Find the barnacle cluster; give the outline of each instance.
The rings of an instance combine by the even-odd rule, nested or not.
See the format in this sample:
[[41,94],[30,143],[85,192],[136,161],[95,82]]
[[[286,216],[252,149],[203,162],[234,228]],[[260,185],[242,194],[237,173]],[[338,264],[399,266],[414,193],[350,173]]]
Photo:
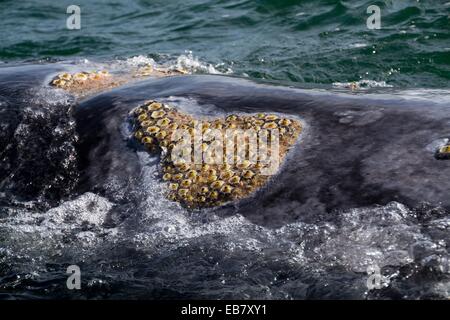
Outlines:
[[81,85],[87,82],[93,81],[97,81],[102,80],[111,75],[106,71],[101,71],[97,72],[93,71],[91,72],[78,72],[73,74],[65,72],[60,74],[50,82],[55,86],[61,88],[67,88],[76,85]]
[[85,71],[73,73],[66,72],[59,74],[51,81],[51,85],[65,90],[74,94],[82,96],[109,88],[113,88],[127,82],[127,78],[123,77],[113,76],[106,70],[96,71],[85,72]]
[[[185,114],[166,104],[153,101],[149,101],[131,111],[131,117],[133,124],[134,138],[142,144],[150,152],[161,151],[162,180],[167,183],[167,197],[171,200],[176,201],[190,208],[208,207],[220,205],[226,202],[246,197],[265,184],[270,177],[266,169],[271,165],[266,158],[273,155],[278,156],[281,163],[290,148],[295,142],[302,129],[299,120],[285,118],[272,114],[241,115],[233,114],[225,118],[207,119],[197,119],[190,115]],[[244,130],[251,130],[256,134],[257,140],[252,142],[248,136],[237,136],[229,129]],[[173,156],[176,150],[188,150],[187,157],[181,158]],[[265,138],[268,144],[258,144]],[[252,148],[252,143],[257,143],[259,148]],[[274,146],[275,139],[277,144],[277,149],[269,147]],[[222,157],[217,156],[223,150]],[[188,134],[179,134],[181,131]]]
[[97,71],[93,71],[87,72],[85,71],[73,73],[65,72],[58,74],[50,83],[52,86],[63,89],[75,95],[83,97],[92,94],[102,91],[106,89],[111,89],[129,82],[135,81],[147,77],[162,77],[187,74],[189,72],[180,68],[164,68],[148,64],[126,73],[126,72],[110,74],[107,70]]
[[450,158],[450,144],[443,146],[438,149],[435,156],[439,160],[449,160]]
[[188,74],[188,71],[184,69],[180,68],[166,68],[154,66],[151,64],[147,64],[137,68],[134,72],[133,77],[137,78],[141,77],[156,76],[154,77],[168,76],[173,75]]

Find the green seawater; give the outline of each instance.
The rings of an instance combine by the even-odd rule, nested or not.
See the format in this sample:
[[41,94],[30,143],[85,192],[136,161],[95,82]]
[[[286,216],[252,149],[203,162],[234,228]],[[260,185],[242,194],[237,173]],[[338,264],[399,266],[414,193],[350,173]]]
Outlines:
[[[27,62],[85,59],[103,61],[143,56],[162,61],[192,52],[192,57],[218,71],[246,77],[292,83],[329,84],[365,80],[370,80],[398,88],[450,88],[450,0],[387,0],[383,1],[365,0],[346,1],[326,0],[310,1],[276,0],[182,0],[151,0],[110,1],[64,0],[0,1],[0,65]],[[81,7],[81,30],[68,30],[66,26],[67,8],[71,3]],[[369,5],[378,5],[381,10],[381,30],[369,30],[365,20],[371,15],[366,12]],[[207,67],[197,72],[208,72]]]

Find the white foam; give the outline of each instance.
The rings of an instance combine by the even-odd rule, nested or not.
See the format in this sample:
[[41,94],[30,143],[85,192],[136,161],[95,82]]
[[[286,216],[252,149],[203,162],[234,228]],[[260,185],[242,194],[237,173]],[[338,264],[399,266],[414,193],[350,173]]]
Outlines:
[[364,43],[353,43],[355,44],[351,44],[350,47],[351,48],[363,48],[368,46],[368,44]]
[[183,70],[191,74],[200,73],[205,74],[230,74],[234,72],[230,67],[226,67],[225,63],[221,62],[214,65],[210,63],[201,60],[194,55],[192,51],[187,51],[183,54],[177,55],[171,55],[159,54],[157,60],[145,55],[139,55],[123,59],[119,59],[106,62],[78,61],[73,61],[73,66],[68,66],[69,71],[74,72],[88,69],[91,70],[107,70],[111,73],[118,73],[129,72],[133,69],[150,65],[155,68],[162,68],[170,70]]
[[156,62],[152,58],[141,55],[137,55],[139,56],[136,56],[129,58],[126,59],[125,62],[126,65],[134,67],[138,67],[148,65],[155,66],[156,64]]
[[[216,67],[209,63],[202,62],[198,58],[194,57],[192,51],[186,51],[186,53],[181,55],[177,57],[176,62],[174,66],[177,69],[182,69],[190,71],[192,73],[199,73],[218,74],[222,74]],[[225,73],[232,73],[232,69],[228,69]]]
[[212,117],[225,116],[225,113],[216,106],[212,104],[204,104],[200,105],[195,99],[176,96],[169,96],[169,97],[161,99],[160,98],[161,102],[166,103],[175,107],[179,110],[187,114],[208,117]]
[[13,225],[25,233],[34,233],[38,230],[41,235],[46,235],[54,231],[59,233],[87,223],[99,227],[103,224],[106,215],[109,211],[113,204],[104,198],[92,193],[86,193],[71,201],[64,202],[58,207],[51,209],[44,213],[37,212],[21,211],[16,215],[0,220],[0,224],[3,226]]
[[392,88],[393,86],[388,84],[384,81],[380,81],[368,80],[364,79],[359,81],[342,83],[340,82],[336,82],[331,85],[336,88],[350,88],[354,87],[356,89],[360,89],[381,88]]

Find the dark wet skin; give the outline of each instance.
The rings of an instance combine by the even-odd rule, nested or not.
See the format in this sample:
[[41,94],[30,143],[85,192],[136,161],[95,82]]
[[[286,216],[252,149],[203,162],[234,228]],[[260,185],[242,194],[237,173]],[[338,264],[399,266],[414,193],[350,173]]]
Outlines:
[[[122,182],[139,181],[139,169],[136,161],[132,161],[134,152],[121,137],[119,129],[129,111],[144,100],[176,96],[195,98],[200,104],[212,104],[228,113],[245,112],[278,112],[301,117],[308,127],[276,177],[253,197],[216,209],[219,214],[227,215],[239,212],[255,223],[271,226],[279,226],[299,219],[308,221],[327,218],[328,214],[335,210],[378,204],[383,205],[391,201],[398,201],[412,207],[425,202],[450,208],[450,161],[436,160],[433,150],[426,149],[432,142],[450,137],[450,109],[441,105],[398,100],[370,100],[366,98],[345,98],[332,95],[321,95],[313,96],[298,90],[255,84],[249,81],[218,76],[184,76],[161,79],[148,80],[132,86],[101,94],[80,104],[75,113],[82,142],[80,151],[85,157],[84,167],[96,185],[101,184],[101,178],[109,174],[120,174]],[[102,150],[114,150],[105,154]]]
[[[84,100],[73,106],[73,113],[80,142],[76,143],[80,181],[73,191],[78,194],[88,190],[100,192],[133,210],[133,203],[139,202],[140,168],[134,144],[124,136],[123,131],[126,126],[128,112],[147,99],[160,99],[172,96],[193,98],[200,104],[212,105],[227,113],[239,113],[276,112],[300,117],[307,126],[301,136],[301,140],[291,152],[277,176],[252,197],[214,209],[219,215],[226,216],[239,212],[254,223],[272,227],[277,227],[296,220],[309,221],[327,220],[336,210],[379,204],[383,205],[391,201],[397,201],[414,208],[424,202],[450,209],[450,161],[436,159],[434,152],[429,146],[435,141],[450,137],[450,107],[426,102],[415,102],[403,100],[378,100],[365,97],[352,98],[340,97],[334,94],[310,94],[305,91],[258,84],[245,80],[219,76],[177,76],[160,79],[152,79],[115,89]],[[10,80],[11,88],[18,84],[32,86],[61,69],[47,66],[17,69],[16,81]],[[10,92],[4,81],[2,92]],[[12,121],[14,116],[2,107]],[[22,94],[16,89],[15,94]]]
[[[1,246],[13,254],[0,256],[1,286],[5,298],[101,298],[180,299],[195,298],[218,299],[329,299],[447,299],[448,225],[450,160],[436,160],[435,152],[450,136],[450,111],[444,104],[397,99],[375,100],[378,95],[350,96],[271,86],[234,78],[217,76],[181,76],[143,81],[105,92],[81,101],[45,85],[65,69],[60,64],[0,68],[0,216]],[[221,207],[189,211],[167,200],[160,193],[160,177],[153,175],[159,162],[128,137],[128,112],[148,99],[164,100],[168,96],[190,97],[197,100],[208,112],[238,113],[277,112],[301,119],[304,126],[298,143],[288,155],[278,174],[253,196]],[[388,288],[368,291],[366,266],[379,263],[383,274],[392,277]],[[83,289],[75,293],[66,288],[66,267],[78,262],[83,272]],[[106,280],[89,286],[90,279]],[[188,103],[180,105],[188,112]],[[420,206],[426,200],[430,206]]]

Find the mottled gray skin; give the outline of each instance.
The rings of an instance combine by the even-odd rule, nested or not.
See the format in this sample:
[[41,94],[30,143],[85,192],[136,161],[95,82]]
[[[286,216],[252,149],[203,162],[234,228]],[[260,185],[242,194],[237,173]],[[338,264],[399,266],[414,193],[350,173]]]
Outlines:
[[[60,65],[0,67],[0,209],[2,245],[8,253],[0,258],[0,273],[6,297],[112,298],[179,299],[195,298],[324,299],[409,299],[448,299],[447,270],[449,236],[448,227],[450,160],[435,160],[434,151],[450,137],[449,107],[442,104],[412,102],[400,99],[375,100],[366,95],[341,97],[334,92],[323,93],[257,84],[250,81],[218,76],[186,76],[142,81],[80,101],[44,85],[65,67]],[[140,146],[127,137],[128,112],[147,99],[163,99],[169,96],[192,97],[209,113],[211,104],[223,112],[280,112],[298,116],[306,126],[297,145],[290,153],[278,175],[254,196],[222,207],[188,212],[156,202],[163,197],[150,193],[158,189],[151,176],[154,166],[142,167],[158,159],[137,151]],[[82,263],[83,279],[107,279],[100,285],[74,293],[54,283],[65,284],[67,264]],[[367,291],[366,267],[370,264],[379,264],[383,274],[393,278],[386,289]],[[92,191],[113,200],[113,208],[109,210],[101,227],[86,220],[91,212],[95,219],[107,200],[84,191]],[[238,213],[246,216],[251,222],[273,228],[285,226],[278,230],[267,230],[242,219],[219,219]],[[38,265],[40,277],[15,277],[21,270],[34,274]],[[397,203],[377,207],[394,200],[419,208],[412,211]],[[108,226],[117,227],[118,235],[110,238]],[[421,202],[430,202],[429,208],[420,206]],[[171,223],[177,231],[172,235]]]
[[428,102],[407,101],[402,99],[390,100],[378,100],[364,96],[346,97],[336,94],[312,94],[305,90],[292,89],[253,83],[246,80],[217,76],[179,76],[167,78],[148,80],[104,93],[83,102],[74,110],[80,138],[81,169],[85,172],[81,190],[100,189],[114,176],[114,185],[123,190],[139,186],[139,167],[135,151],[123,137],[123,126],[129,111],[146,100],[173,96],[194,98],[201,104],[213,105],[226,112],[279,112],[300,117],[306,126],[299,142],[293,150],[277,176],[253,197],[215,209],[216,213],[227,215],[239,212],[255,223],[276,227],[297,220],[307,221],[325,219],[337,210],[377,204],[383,205],[391,201],[398,201],[414,208],[424,202],[450,209],[450,161],[435,159],[434,154],[439,145],[450,136],[450,106]]
[[[147,99],[162,99],[172,96],[193,98],[201,104],[215,107],[224,112],[278,112],[298,116],[305,124],[299,143],[294,147],[277,175],[252,197],[212,210],[221,215],[242,214],[255,223],[276,227],[295,220],[314,221],[331,218],[336,210],[387,203],[395,200],[414,208],[424,202],[450,210],[450,160],[438,160],[434,157],[436,149],[450,138],[450,106],[428,102],[420,102],[401,99],[377,100],[365,95],[351,97],[330,93],[313,93],[309,91],[254,83],[248,80],[219,76],[181,76],[147,80],[103,93],[70,106],[43,106],[43,99],[34,99],[35,90],[65,68],[60,65],[36,65],[1,68],[0,73],[0,153],[3,157],[0,172],[0,192],[7,192],[2,201],[6,201],[13,195],[29,200],[41,195],[54,200],[90,190],[102,193],[133,211],[140,201],[141,165],[137,158],[137,145],[125,137],[128,112]],[[71,153],[71,146],[58,147],[69,140],[74,141],[69,125],[71,114],[76,119],[78,167],[79,172],[63,164],[62,159]],[[18,126],[31,116],[27,136],[21,136]],[[38,119],[24,111],[29,108],[43,111],[45,116]],[[56,126],[69,129],[60,138],[54,138],[53,133]],[[49,181],[53,181],[49,190]]]

